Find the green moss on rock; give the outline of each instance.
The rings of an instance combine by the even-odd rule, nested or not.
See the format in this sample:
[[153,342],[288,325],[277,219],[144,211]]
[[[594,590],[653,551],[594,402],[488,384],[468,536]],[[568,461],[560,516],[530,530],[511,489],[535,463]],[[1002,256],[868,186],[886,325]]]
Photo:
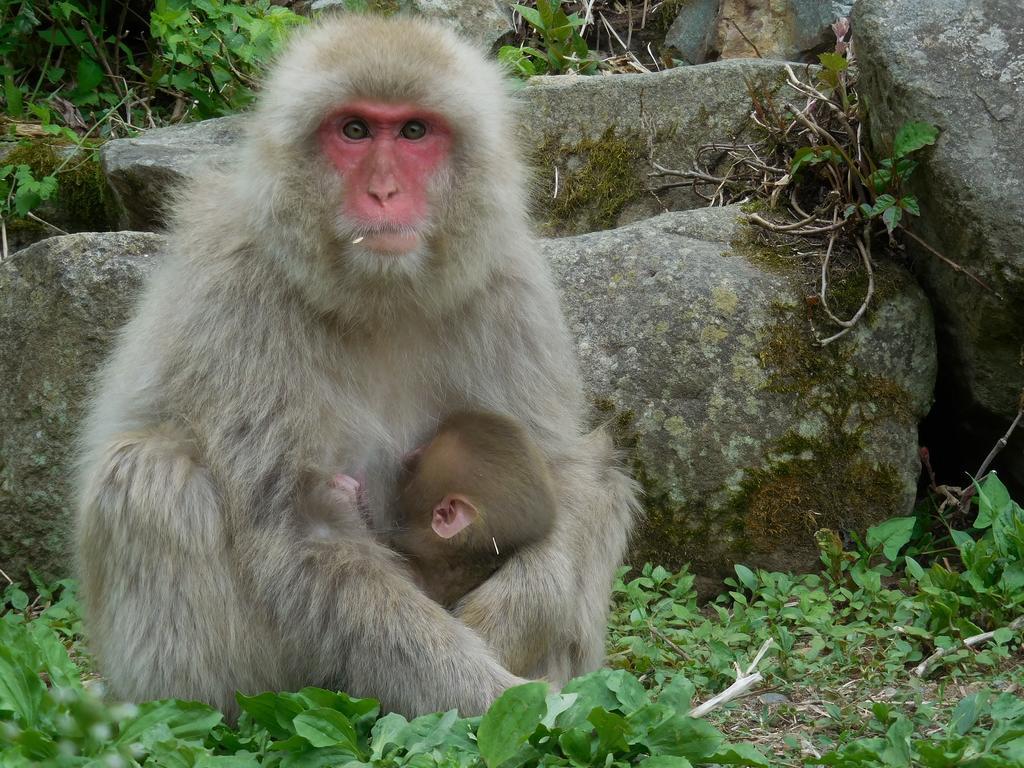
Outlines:
[[546,229],[552,233],[597,231],[614,227],[620,214],[627,205],[641,196],[643,189],[638,168],[643,161],[643,142],[640,136],[632,134],[618,135],[613,127],[609,127],[600,138],[584,138],[572,145],[563,145],[557,137],[548,138],[535,153],[536,164],[541,170],[543,190],[554,190],[556,168],[558,176],[558,196],[544,200],[538,213]]
[[110,192],[94,152],[80,152],[68,160],[54,145],[41,141],[25,142],[14,149],[3,159],[5,164],[28,165],[36,179],[56,173],[59,186],[54,197],[47,203],[58,212],[60,226],[64,228],[77,231],[109,231],[115,223],[111,214],[112,204]]

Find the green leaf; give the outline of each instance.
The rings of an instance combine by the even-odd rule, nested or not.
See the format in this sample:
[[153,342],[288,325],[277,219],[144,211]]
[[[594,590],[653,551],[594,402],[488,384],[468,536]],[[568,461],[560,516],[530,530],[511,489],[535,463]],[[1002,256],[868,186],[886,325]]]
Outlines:
[[921,122],[907,122],[899,129],[893,143],[893,151],[894,157],[899,158],[918,150],[925,146],[934,144],[939,132],[936,126]]
[[954,709],[949,727],[950,731],[959,735],[963,735],[970,731],[981,715],[987,710],[990,693],[986,691],[980,691],[961,700]]
[[4,93],[5,97],[7,114],[11,117],[17,119],[23,117],[23,96],[21,90],[17,85],[13,75],[6,75],[4,79]]
[[740,581],[744,587],[753,593],[756,592],[758,581],[756,574],[749,568],[740,564],[735,564],[734,569]]
[[508,689],[494,703],[483,717],[476,733],[481,755],[488,768],[494,768],[513,756],[534,732],[546,713],[547,683],[535,682]]
[[838,74],[848,68],[848,62],[846,58],[838,54],[832,53],[821,53],[818,57],[821,64],[825,69]]
[[626,718],[598,707],[593,709],[587,718],[595,727],[599,742],[599,749],[605,752],[627,752],[629,747],[627,738],[631,733],[630,725]]
[[973,526],[977,528],[986,528],[991,526],[997,517],[1005,514],[1010,510],[1012,502],[1008,491],[995,472],[991,472],[984,477],[980,483],[974,482],[979,502],[979,511]]
[[727,765],[756,766],[760,768],[771,768],[771,763],[763,754],[752,745],[748,744],[725,745],[707,760],[708,763]]
[[512,7],[522,16],[522,18],[533,27],[539,31],[543,31],[545,27],[544,23],[538,10],[527,6],[517,4]]
[[899,552],[911,539],[916,521],[916,517],[910,516],[890,519],[869,528],[866,536],[867,544],[873,550],[881,546],[884,556],[891,562],[895,560]]
[[405,737],[409,730],[409,722],[402,716],[396,713],[389,713],[382,717],[373,724],[371,739],[371,760],[375,762],[382,759],[388,746],[398,746],[404,743]]
[[915,580],[919,580],[924,576],[925,572],[923,568],[917,561],[907,555],[904,559],[907,573]]
[[36,672],[25,665],[14,654],[13,649],[4,645],[0,645],[0,710],[7,710],[14,713],[24,726],[30,727],[35,725],[38,709],[44,694],[44,685]]
[[314,747],[341,747],[351,751],[353,755],[359,756],[360,752],[358,747],[356,731],[351,722],[341,713],[334,709],[322,707],[308,710],[297,715],[293,721],[295,733],[304,738]]
[[88,93],[94,90],[104,80],[104,74],[100,65],[88,57],[82,56],[78,61],[76,69],[77,93]]
[[722,734],[704,720],[678,715],[652,729],[640,739],[648,748],[652,755],[671,755],[682,756],[695,763],[708,762],[709,756],[717,752],[724,740]]
[[686,715],[692,707],[692,703],[696,688],[688,678],[681,674],[676,674],[668,684],[664,686],[656,702],[672,707],[678,715]]
[[134,716],[123,725],[115,742],[119,745],[129,745],[142,739],[145,732],[152,727],[159,725],[168,728],[174,737],[185,740],[201,739],[208,735],[213,728],[222,721],[224,715],[208,706],[199,702],[171,699],[148,702],[139,705]]
[[607,676],[607,686],[610,691],[614,692],[620,706],[619,709],[626,714],[635,711],[649,702],[649,696],[637,679],[626,670],[614,670]]
[[902,209],[895,205],[893,205],[885,209],[882,214],[882,219],[890,235],[899,224],[902,218]]
[[690,761],[683,757],[670,755],[658,755],[660,756],[649,757],[637,763],[636,768],[692,768]]
[[898,203],[901,209],[912,215],[916,216],[920,216],[920,207],[918,199],[914,196],[904,196],[899,199]]
[[284,740],[294,735],[293,718],[303,710],[303,706],[297,701],[293,695],[267,692],[253,696],[248,696],[236,692],[236,699],[243,712],[248,713],[256,723],[269,731],[274,738]]

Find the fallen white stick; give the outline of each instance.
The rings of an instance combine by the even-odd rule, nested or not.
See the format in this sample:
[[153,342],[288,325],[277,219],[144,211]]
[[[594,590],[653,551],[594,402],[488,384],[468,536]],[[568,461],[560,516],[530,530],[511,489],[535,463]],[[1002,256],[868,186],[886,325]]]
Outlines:
[[693,718],[702,717],[722,705],[745,694],[763,679],[762,673],[755,671],[756,667],[769,649],[773,644],[773,640],[770,638],[764,642],[756,655],[743,674],[737,666],[737,680],[725,690],[703,703],[690,710],[689,716]]
[[[961,644],[945,648],[940,648],[913,669],[913,674],[919,677],[925,676],[933,665],[942,658],[961,648],[970,648],[992,639],[998,630],[978,634],[964,639]],[[1020,616],[1004,628],[1014,632],[1024,627],[1024,616]]]

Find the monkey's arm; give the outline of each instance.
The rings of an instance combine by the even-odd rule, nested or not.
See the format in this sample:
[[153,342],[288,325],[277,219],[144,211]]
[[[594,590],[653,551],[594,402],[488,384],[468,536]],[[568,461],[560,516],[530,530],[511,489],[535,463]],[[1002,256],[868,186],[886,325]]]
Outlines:
[[238,560],[251,593],[282,630],[286,653],[304,661],[304,679],[330,682],[353,694],[378,698],[386,709],[412,715],[455,708],[467,715],[483,712],[503,690],[522,681],[503,668],[481,637],[419,591],[403,562],[393,551],[377,542],[363,525],[331,539],[306,537],[285,525],[262,527],[256,523],[241,531]]
[[170,425],[107,437],[85,469],[78,536],[91,643],[116,694],[136,701],[165,696],[200,698],[235,714],[234,693],[315,684],[337,686],[357,695],[379,698],[385,707],[410,715],[456,707],[466,714],[480,713],[506,688],[522,681],[503,668],[481,638],[418,590],[395,554],[375,542],[364,525],[350,526],[341,537],[317,538],[295,513],[296,496],[281,481],[258,483],[264,506],[241,504],[219,471],[212,474],[200,462],[186,431]]
[[599,667],[604,658],[604,642],[612,578],[623,557],[638,507],[634,484],[617,466],[610,439],[600,430],[585,435],[582,381],[575,365],[575,349],[549,282],[518,283],[495,307],[502,317],[493,326],[505,330],[503,359],[514,360],[517,367],[503,372],[508,408],[526,423],[548,458],[560,504],[553,532],[542,542],[515,554],[495,575],[462,601],[456,614],[485,637],[511,671],[527,677],[544,677],[556,683]]

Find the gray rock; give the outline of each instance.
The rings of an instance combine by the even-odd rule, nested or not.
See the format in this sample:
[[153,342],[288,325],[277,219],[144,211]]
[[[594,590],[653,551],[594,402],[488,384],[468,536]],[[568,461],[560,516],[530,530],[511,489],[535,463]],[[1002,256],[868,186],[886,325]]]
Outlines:
[[[780,259],[749,246],[734,209],[705,209],[665,215],[614,231],[546,241],[541,245],[551,260],[598,418],[609,421],[646,491],[649,516],[632,557],[678,565],[689,560],[708,586],[727,573],[734,560],[778,569],[815,565],[814,530],[860,528],[873,520],[910,511],[917,474],[916,423],[930,402],[935,369],[931,316],[919,289],[900,271],[881,269],[887,288],[868,321],[845,341],[821,351],[810,344],[800,273],[775,266]],[[163,242],[160,237],[136,232],[53,238],[26,249],[0,267],[0,505],[0,564],[13,577],[28,565],[50,576],[66,572],[65,537],[69,521],[68,454],[90,378]]]
[[[913,223],[915,231],[945,255],[976,274],[1004,298],[1000,300],[911,242],[909,248],[936,309],[943,371],[951,379],[948,430],[955,429],[959,442],[977,442],[978,462],[1015,414],[1024,382],[1024,176],[1024,33],[1020,5],[1006,0],[939,0],[925,4],[908,0],[861,0],[855,9],[854,24],[861,73],[860,88],[870,106],[871,136],[880,153],[890,147],[892,136],[906,120],[920,120],[937,124],[943,133],[911,181],[921,205],[921,218]],[[1015,442],[999,457],[1024,487],[1024,432],[1018,430]]]
[[120,227],[132,230],[152,230],[161,227],[164,208],[174,187],[195,176],[210,165],[232,162],[236,145],[241,135],[242,116],[232,116],[148,131],[136,138],[111,140],[104,144],[100,151],[101,166],[120,208]]
[[707,61],[710,39],[714,32],[718,15],[720,0],[683,0],[676,17],[666,33],[665,44],[678,50],[684,61],[689,64],[698,64]]
[[[467,39],[485,48],[490,48],[503,36],[513,31],[509,4],[500,3],[495,0],[408,0],[402,4],[403,11],[415,13],[444,23]],[[316,0],[309,6],[313,14],[324,12],[349,12],[360,4],[357,0]],[[371,7],[382,4],[371,1],[365,4]]]
[[[605,229],[672,209],[697,207],[705,204],[686,187],[652,194],[646,140],[654,132],[654,159],[669,168],[690,169],[701,145],[743,133],[750,109],[748,86],[775,93],[786,77],[781,63],[756,60],[736,60],[649,74],[584,77],[572,75],[534,78],[517,91],[523,144],[538,168],[537,213],[551,235]],[[123,227],[148,230],[158,227],[160,206],[166,199],[168,185],[194,175],[209,163],[230,162],[232,149],[240,136],[245,115],[149,132],[136,139],[109,141],[101,150],[102,165],[124,206]]]
[[92,374],[105,353],[116,329],[124,323],[141,280],[162,240],[157,235],[117,232],[100,234],[79,234],[47,239],[22,250],[0,264],[0,512],[0,565],[12,578],[22,578],[28,566],[49,577],[68,574],[70,552],[65,543],[70,520],[70,453]]
[[817,62],[816,53],[830,48],[835,39],[829,26],[836,20],[849,15],[853,3],[837,0],[684,0],[678,16],[667,33],[666,44],[676,47],[688,63],[701,63],[709,60],[758,57],[784,60]]
[[545,249],[563,286],[564,306],[578,343],[584,375],[598,410],[610,420],[645,490],[648,519],[637,538],[632,559],[676,566],[688,561],[707,588],[739,561],[772,569],[807,569],[817,562],[816,529],[861,530],[874,521],[911,512],[919,472],[916,424],[930,406],[936,370],[934,333],[927,301],[907,273],[885,266],[878,281],[887,287],[868,320],[842,341],[823,349],[815,347],[808,327],[805,297],[810,291],[797,268],[778,266],[785,257],[750,246],[732,208],[668,213],[621,229],[546,242]]

